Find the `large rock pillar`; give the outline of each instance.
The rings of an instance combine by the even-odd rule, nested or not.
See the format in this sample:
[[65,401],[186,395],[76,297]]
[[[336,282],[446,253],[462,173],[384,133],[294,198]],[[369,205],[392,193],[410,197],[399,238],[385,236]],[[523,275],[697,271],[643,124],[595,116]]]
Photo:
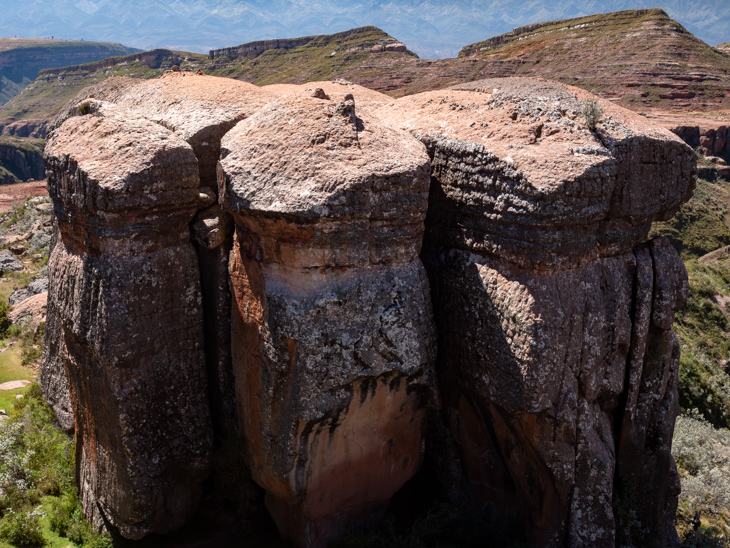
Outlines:
[[78,481],[85,513],[98,524],[105,520],[128,538],[139,538],[151,532],[163,533],[178,527],[197,507],[202,482],[210,471],[212,431],[206,388],[202,306],[198,263],[188,226],[200,203],[198,163],[190,146],[165,128],[104,103],[86,103],[49,135],[46,151],[49,190],[60,230],[49,261],[50,308],[56,311],[60,329],[58,346],[67,377],[75,421]]
[[426,410],[432,403],[435,336],[427,278],[419,258],[428,189],[429,162],[423,145],[402,131],[390,129],[365,115],[357,116],[352,95],[330,98],[320,89],[277,100],[237,126],[224,138],[219,173],[224,205],[233,213],[237,228],[230,271],[233,296],[233,361],[240,423],[253,478],[267,490],[266,502],[282,534],[295,540],[300,546],[325,547],[349,528],[381,516],[391,496],[418,470],[423,454]]
[[531,544],[537,547],[577,547],[643,545],[678,546],[672,521],[677,501],[677,476],[670,452],[673,426],[677,411],[677,344],[670,330],[674,314],[686,298],[686,273],[676,253],[664,239],[644,244],[652,221],[669,217],[691,195],[696,175],[693,152],[673,135],[609,103],[595,133],[588,130],[580,114],[587,92],[539,79],[513,78],[477,82],[455,89],[408,96],[378,111],[379,117],[422,138],[432,158],[432,178],[423,257],[430,278],[439,337],[437,368],[442,393],[443,415],[461,455],[465,487],[479,508],[491,517],[506,516],[522,521]]

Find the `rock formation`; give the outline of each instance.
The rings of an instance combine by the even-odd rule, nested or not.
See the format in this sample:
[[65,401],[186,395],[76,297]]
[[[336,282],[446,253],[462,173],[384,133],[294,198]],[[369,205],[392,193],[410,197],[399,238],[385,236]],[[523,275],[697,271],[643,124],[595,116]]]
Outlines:
[[63,424],[72,408],[76,428],[78,478],[87,517],[113,525],[129,539],[176,528],[195,508],[215,440],[238,433],[254,480],[267,490],[266,504],[282,533],[304,547],[328,546],[346,530],[378,518],[394,493],[419,469],[428,437],[445,451],[431,454],[449,493],[472,501],[486,516],[522,520],[533,546],[678,545],[673,523],[679,480],[669,451],[677,410],[678,347],[670,326],[687,293],[686,271],[666,239],[646,240],[652,222],[670,217],[691,194],[697,172],[692,151],[674,135],[608,102],[594,132],[587,129],[580,110],[589,93],[537,79],[496,79],[394,100],[344,81],[258,88],[241,82],[171,71],[159,80],[111,79],[80,94],[57,120],[46,147],[47,173],[57,226],[49,266],[48,321],[41,376],[44,392]]
[[239,121],[249,116],[276,97],[253,85],[229,79],[170,71],[160,79],[140,80],[129,78],[111,78],[99,84],[85,89],[73,100],[55,122],[56,127],[70,116],[94,108],[94,101],[84,102],[88,99],[110,101],[127,111],[162,125],[190,144],[197,159],[201,191],[206,195],[193,225],[201,275],[205,321],[205,346],[208,368],[208,382],[213,409],[215,429],[222,437],[227,429],[235,428],[235,407],[230,356],[230,294],[228,286],[228,259],[232,242],[232,222],[217,204],[216,164],[218,160],[222,136]]
[[234,213],[236,236],[231,267],[233,298],[233,351],[239,418],[253,478],[267,490],[266,504],[282,533],[302,546],[326,547],[348,528],[383,512],[391,496],[419,469],[423,451],[425,412],[434,395],[432,367],[435,356],[435,336],[426,275],[419,258],[428,193],[429,163],[424,146],[406,133],[387,127],[356,109],[352,94],[326,95],[321,88],[283,97],[235,127],[223,140],[219,176],[225,207]]
[[608,104],[596,132],[587,131],[580,113],[585,91],[531,78],[479,81],[457,89],[409,96],[378,112],[386,122],[414,132],[427,145],[432,161],[432,180],[423,256],[430,277],[439,336],[438,373],[442,392],[443,414],[461,454],[466,483],[479,508],[521,519],[534,546],[617,546],[635,542],[648,545],[622,512],[635,511],[636,521],[659,547],[679,545],[672,521],[680,485],[670,453],[673,425],[678,409],[677,387],[678,347],[671,329],[674,314],[686,297],[686,272],[674,249],[663,239],[644,244],[652,221],[670,217],[693,190],[696,169],[691,149],[667,131],[652,126],[627,111]]
[[202,308],[198,262],[187,228],[200,204],[198,163],[191,147],[167,128],[104,103],[95,103],[94,113],[69,118],[49,136],[46,151],[49,193],[54,203],[59,232],[49,263],[49,311],[58,315],[48,323],[61,331],[50,335],[49,345],[58,345],[67,377],[75,421],[77,477],[86,515],[98,523],[106,520],[128,538],[140,538],[150,532],[165,532],[176,528],[196,509],[202,481],[209,473],[212,432],[206,387]]

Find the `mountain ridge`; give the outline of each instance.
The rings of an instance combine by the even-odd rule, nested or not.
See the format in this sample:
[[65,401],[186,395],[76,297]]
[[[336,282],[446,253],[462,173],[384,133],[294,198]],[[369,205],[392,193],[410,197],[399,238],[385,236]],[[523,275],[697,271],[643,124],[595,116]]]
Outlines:
[[730,4],[722,0],[705,0],[700,4],[686,0],[592,0],[588,2],[549,0],[522,0],[518,2],[499,0],[455,0],[446,5],[434,0],[396,0],[388,2],[380,0],[325,0],[315,3],[306,3],[301,0],[282,0],[266,3],[255,0],[125,0],[118,2],[107,0],[32,0],[21,5],[7,0],[0,0],[0,6],[7,15],[0,24],[0,34],[93,39],[110,39],[144,49],[165,48],[198,52],[205,52],[238,43],[292,36],[330,34],[365,25],[374,25],[403,41],[423,58],[453,58],[463,44],[508,32],[513,28],[539,20],[556,20],[636,8],[661,8],[700,38],[713,45],[730,40]]

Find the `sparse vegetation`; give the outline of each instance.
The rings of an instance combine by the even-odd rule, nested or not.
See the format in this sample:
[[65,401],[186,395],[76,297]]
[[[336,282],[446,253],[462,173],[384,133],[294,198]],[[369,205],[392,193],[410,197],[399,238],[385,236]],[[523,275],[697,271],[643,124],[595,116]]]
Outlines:
[[603,109],[599,103],[594,99],[591,98],[586,100],[582,103],[582,109],[581,111],[586,123],[587,128],[591,131],[595,131],[597,127],[597,124],[603,114]]
[[681,477],[682,489],[677,518],[677,526],[685,548],[730,548],[730,430],[713,428],[696,410],[691,410],[677,418],[672,450]]

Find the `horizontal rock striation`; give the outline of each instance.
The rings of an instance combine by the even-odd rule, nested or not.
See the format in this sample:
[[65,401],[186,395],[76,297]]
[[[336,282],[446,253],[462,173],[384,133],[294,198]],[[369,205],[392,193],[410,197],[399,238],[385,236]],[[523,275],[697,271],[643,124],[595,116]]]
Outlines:
[[678,346],[670,328],[675,313],[686,297],[686,272],[674,249],[663,239],[644,244],[652,221],[669,217],[691,194],[697,174],[692,151],[673,135],[620,108],[601,102],[604,112],[594,133],[586,129],[580,107],[589,94],[560,84],[531,79],[496,79],[403,98],[377,112],[384,121],[415,133],[427,145],[432,161],[432,176],[423,257],[430,279],[439,336],[437,368],[442,392],[443,416],[458,446],[469,493],[488,515],[506,515],[522,521],[534,546],[677,545],[673,521],[679,482],[670,452],[677,401]]
[[219,174],[224,206],[235,215],[236,234],[231,267],[233,298],[233,354],[240,422],[254,479],[267,490],[266,502],[282,534],[305,546],[327,546],[349,528],[380,516],[392,495],[418,470],[422,458],[426,408],[433,404],[435,336],[426,275],[419,258],[427,201],[429,161],[422,143],[356,110],[353,95],[327,96],[321,88],[282,98],[236,126],[223,140]]
[[200,203],[198,163],[190,146],[166,128],[142,118],[135,117],[113,105],[96,102],[93,113],[69,118],[49,136],[46,152],[49,191],[60,231],[49,262],[49,307],[56,311],[60,331],[51,336],[46,350],[59,349],[66,372],[75,421],[78,478],[85,513],[97,523],[108,522],[128,538],[139,538],[150,532],[162,533],[176,528],[196,509],[202,481],[209,473],[212,436],[206,388],[202,308],[198,262],[187,227]]

